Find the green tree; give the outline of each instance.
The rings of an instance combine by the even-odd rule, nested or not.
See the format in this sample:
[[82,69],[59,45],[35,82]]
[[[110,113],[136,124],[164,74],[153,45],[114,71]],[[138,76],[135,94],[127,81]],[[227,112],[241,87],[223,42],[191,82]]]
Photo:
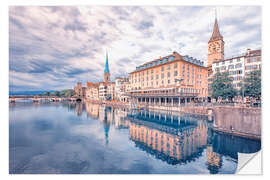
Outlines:
[[65,89],[67,90],[62,90],[60,94],[62,97],[70,97],[74,95],[74,90],[70,89]]
[[212,98],[213,98],[217,99],[220,95],[221,96],[223,100],[224,99],[228,98],[231,99],[235,96],[237,95],[237,90],[234,88],[232,83],[233,81],[232,77],[230,77],[228,72],[221,73],[219,72],[215,74],[214,74],[211,80],[211,84]]
[[50,96],[51,94],[48,90],[45,94],[45,96]]
[[246,96],[258,98],[260,99],[261,95],[261,70],[254,70],[256,71],[251,71],[251,72],[247,74],[243,80],[241,91],[245,94],[243,95]]
[[58,96],[59,98],[60,94],[60,91],[56,91],[52,94],[55,96]]

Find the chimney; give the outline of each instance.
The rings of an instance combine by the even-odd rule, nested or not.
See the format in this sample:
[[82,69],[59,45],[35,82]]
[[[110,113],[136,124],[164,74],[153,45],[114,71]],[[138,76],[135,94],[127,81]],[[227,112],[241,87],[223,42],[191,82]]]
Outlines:
[[247,55],[250,55],[250,51],[251,51],[249,47],[247,50]]

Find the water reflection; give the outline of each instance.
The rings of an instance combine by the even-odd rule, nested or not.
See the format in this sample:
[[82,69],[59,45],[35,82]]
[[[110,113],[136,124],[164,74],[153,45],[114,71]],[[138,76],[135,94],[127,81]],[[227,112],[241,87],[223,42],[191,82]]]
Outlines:
[[[14,112],[19,113],[19,109],[26,109],[33,106],[43,113],[46,112],[46,116],[36,119],[29,114],[26,117],[34,119],[30,126],[34,129],[29,132],[41,138],[40,141],[45,142],[43,138],[48,137],[55,140],[46,140],[47,144],[53,146],[60,144],[62,138],[69,143],[65,145],[66,150],[72,149],[74,142],[81,144],[90,144],[78,151],[71,161],[65,161],[57,168],[66,169],[59,172],[54,170],[53,173],[183,173],[234,173],[236,169],[237,159],[237,153],[253,153],[258,151],[261,145],[259,141],[252,140],[219,133],[213,132],[212,128],[212,124],[208,122],[206,116],[202,116],[186,114],[180,114],[176,112],[134,111],[130,111],[125,108],[117,108],[94,104],[86,103],[56,103],[35,105],[30,104],[18,104],[10,106],[10,113]],[[10,151],[19,144],[36,151],[37,147],[31,147],[31,143],[26,144],[26,137],[20,136],[21,131],[16,128],[14,121],[16,116],[10,118]],[[45,109],[45,107],[52,108],[62,107],[71,113],[74,112],[79,119],[75,119],[65,115],[63,108],[56,111]],[[20,171],[16,170],[17,166],[11,163],[11,173],[24,173],[25,171]],[[82,135],[82,130],[85,126],[87,128],[87,133],[94,133],[95,136]],[[69,133],[76,127],[80,127],[78,136]],[[86,152],[95,154],[85,158],[80,156]],[[63,121],[59,122],[49,120],[52,115],[54,120],[62,117]],[[103,136],[103,147],[99,145],[100,141],[99,135]],[[12,158],[13,151],[10,157],[11,162],[19,161],[20,160]],[[14,136],[12,132],[21,138],[19,142]],[[47,149],[43,147],[43,151],[39,149],[38,154]],[[43,166],[47,167],[49,165],[44,162]],[[18,152],[22,157],[21,152]]]
[[[206,149],[207,159],[207,167],[210,173],[216,174],[222,166],[222,157],[225,156],[236,162],[238,157],[236,153],[253,153],[260,150],[260,141],[247,139],[222,133],[213,132],[211,123],[207,122],[207,116],[186,114],[180,114],[176,112],[165,113],[146,110],[127,112],[127,109],[119,109],[87,103],[85,109],[88,115],[94,118],[97,118],[104,123],[104,131],[107,145],[108,140],[110,124],[117,128],[129,128],[129,133],[130,139],[134,142],[136,147],[152,155],[156,158],[173,165],[180,164],[185,164],[201,156],[204,149]],[[77,114],[81,114],[83,105],[81,103],[76,105],[81,108],[77,110]]]

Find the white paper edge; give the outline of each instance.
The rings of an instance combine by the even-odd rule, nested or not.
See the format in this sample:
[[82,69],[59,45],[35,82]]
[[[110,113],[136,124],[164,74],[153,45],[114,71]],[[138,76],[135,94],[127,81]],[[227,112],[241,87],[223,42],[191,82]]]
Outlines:
[[247,175],[262,175],[262,167],[261,163],[262,163],[261,155],[261,151],[259,151],[256,153],[246,154],[242,153],[238,153],[238,165],[237,169],[236,174]]

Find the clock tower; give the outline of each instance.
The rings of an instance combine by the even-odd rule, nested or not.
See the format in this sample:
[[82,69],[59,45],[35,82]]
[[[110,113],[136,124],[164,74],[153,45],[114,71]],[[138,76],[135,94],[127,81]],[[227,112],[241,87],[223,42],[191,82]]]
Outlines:
[[215,21],[212,35],[208,43],[208,67],[211,67],[214,61],[219,61],[224,59],[224,43],[222,35],[220,34],[218,25],[217,18],[215,18]]

